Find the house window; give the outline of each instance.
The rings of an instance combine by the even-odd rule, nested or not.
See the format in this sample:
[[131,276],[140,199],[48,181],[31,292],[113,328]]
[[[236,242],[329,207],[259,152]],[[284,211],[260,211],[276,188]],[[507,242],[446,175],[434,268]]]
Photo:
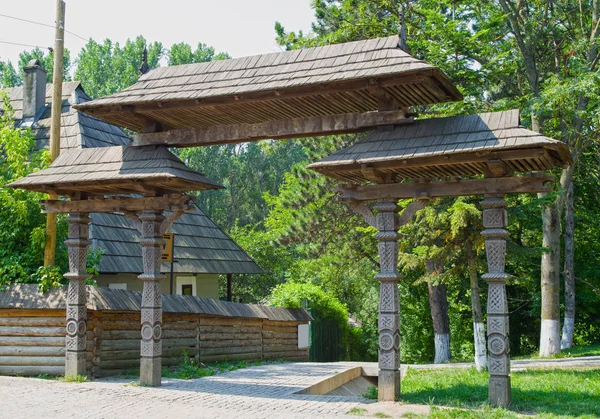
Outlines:
[[193,288],[191,284],[186,284],[182,285],[182,295],[187,295],[192,296],[193,294]]

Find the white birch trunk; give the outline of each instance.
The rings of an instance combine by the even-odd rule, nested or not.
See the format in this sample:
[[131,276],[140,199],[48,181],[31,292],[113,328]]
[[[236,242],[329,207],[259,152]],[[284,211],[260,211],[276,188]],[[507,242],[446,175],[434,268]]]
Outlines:
[[473,322],[474,334],[475,358],[475,364],[477,371],[481,371],[487,367],[487,355],[485,333],[484,322]]
[[435,350],[435,354],[434,363],[437,364],[451,361],[450,342],[450,338],[449,334],[435,334],[434,337]]
[[561,344],[561,350],[572,348],[572,344],[574,332],[574,325],[575,321],[574,317],[565,317],[563,326]]
[[547,357],[552,356],[560,352],[560,320],[542,320],[541,328],[540,345],[540,357]]

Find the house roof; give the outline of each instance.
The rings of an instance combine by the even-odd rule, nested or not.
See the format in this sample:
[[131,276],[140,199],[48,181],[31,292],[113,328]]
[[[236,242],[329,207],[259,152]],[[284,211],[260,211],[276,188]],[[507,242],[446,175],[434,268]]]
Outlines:
[[443,118],[419,120],[411,124],[397,125],[391,130],[373,131],[354,145],[335,152],[320,161],[312,163],[308,167],[329,176],[356,183],[369,181],[364,169],[377,170],[382,173],[391,173],[396,180],[404,178],[430,178],[485,174],[489,160],[500,160],[515,172],[542,171],[569,164],[570,158],[568,147],[563,143],[522,127],[518,110],[505,111]]
[[129,194],[139,192],[140,187],[161,193],[184,192],[195,190],[214,189],[223,188],[220,184],[208,179],[201,174],[189,168],[165,147],[119,147],[108,147],[66,150],[46,169],[35,172],[6,186],[42,192],[52,191],[60,195],[70,196],[75,192],[84,192],[97,195],[118,194]]
[[[127,145],[131,143],[130,139],[121,128],[75,110],[72,105],[81,104],[91,99],[83,90],[80,82],[63,82],[62,99],[61,128],[61,150],[109,146],[110,145]],[[36,150],[48,148],[50,135],[50,107],[52,91],[52,84],[47,84],[46,89],[46,105],[31,128],[36,140]],[[11,105],[14,111],[14,116],[17,126],[21,124],[23,105],[23,86],[3,89],[8,92]]]
[[[169,231],[175,233],[175,258],[174,271],[180,273],[245,274],[262,272],[252,259],[208,217],[196,206],[193,211],[185,214],[174,222]],[[76,155],[90,156],[93,161],[106,160],[112,153],[121,154],[122,147],[89,150],[80,154],[76,151],[84,148],[129,145],[130,140],[122,129],[75,110],[70,106],[90,99],[78,82],[64,82],[63,87],[63,102],[61,124],[61,155],[63,160],[70,150],[75,150]],[[104,253],[99,267],[101,273],[117,273],[122,272],[137,273],[141,272],[142,259],[137,231],[122,214],[113,214],[93,213],[90,231],[94,246],[104,248]],[[48,147],[49,138],[50,108],[48,104],[40,113],[40,117],[32,127],[38,149]],[[152,152],[166,158],[161,169],[197,179],[197,174],[192,173],[174,156],[163,149]],[[23,87],[7,89],[14,110],[16,123],[20,125],[23,106],[22,101]],[[51,102],[51,84],[46,89],[46,102]],[[157,161],[150,161],[150,167],[155,166]],[[109,168],[105,165],[100,169],[104,170]]]
[[[162,308],[164,313],[185,313],[244,318],[259,318],[277,321],[288,321],[307,322],[313,319],[305,309],[290,309],[222,301],[201,297],[163,294]],[[66,287],[51,289],[45,293],[41,293],[37,284],[15,284],[7,287],[4,291],[0,292],[0,309],[66,309]],[[111,289],[105,287],[87,286],[87,310],[132,311],[139,313],[141,305],[141,292]]]
[[110,122],[140,132],[149,120],[159,122],[164,129],[200,127],[241,123],[255,123],[303,117],[373,111],[378,107],[377,87],[397,100],[402,107],[435,103],[462,99],[461,95],[440,70],[409,55],[398,47],[399,36],[388,37],[220,61],[156,68],[141,76],[137,83],[113,95],[77,105],[77,109]]
[[[263,272],[253,260],[199,208],[194,204],[194,209],[186,213],[173,224],[168,231],[174,233],[174,272],[181,273],[253,274]],[[90,230],[90,236],[94,247],[104,249],[99,268],[101,273],[139,273],[143,271],[139,233],[127,218],[120,214],[108,213],[91,213],[92,222]],[[163,264],[161,270],[166,273],[169,269],[168,264]]]

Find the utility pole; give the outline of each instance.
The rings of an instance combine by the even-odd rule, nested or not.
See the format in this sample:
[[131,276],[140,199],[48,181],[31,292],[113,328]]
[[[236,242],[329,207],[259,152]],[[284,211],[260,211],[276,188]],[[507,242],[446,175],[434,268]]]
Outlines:
[[[51,109],[50,155],[52,163],[59,156],[60,152],[60,126],[62,107],[62,86],[63,72],[64,38],[65,14],[66,6],[64,0],[56,0],[56,23],[54,49],[53,86]],[[47,240],[45,245],[44,258],[44,266],[48,267],[55,265],[56,241],[56,230],[57,214],[47,214],[46,229]],[[54,194],[49,194],[49,199],[57,199],[58,197]]]

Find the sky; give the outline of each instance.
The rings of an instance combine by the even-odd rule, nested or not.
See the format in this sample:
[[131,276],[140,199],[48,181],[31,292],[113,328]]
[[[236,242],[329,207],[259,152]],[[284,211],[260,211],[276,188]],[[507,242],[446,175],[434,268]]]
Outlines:
[[[65,28],[86,40],[67,33],[65,37],[65,47],[69,49],[73,60],[90,37],[98,41],[108,38],[121,43],[142,34],[149,42],[158,41],[168,48],[174,43],[185,42],[194,46],[201,42],[214,47],[217,52],[226,52],[234,57],[238,57],[273,52],[282,50],[275,42],[274,24],[277,20],[288,30],[302,30],[308,33],[314,15],[310,7],[310,0],[104,0],[97,1],[82,0],[66,0]],[[44,48],[53,45],[54,28],[36,25],[0,16],[0,41],[27,44]],[[52,25],[55,20],[55,0],[0,0],[0,14]],[[33,48],[0,43],[0,61],[10,60],[17,65],[19,53]]]

